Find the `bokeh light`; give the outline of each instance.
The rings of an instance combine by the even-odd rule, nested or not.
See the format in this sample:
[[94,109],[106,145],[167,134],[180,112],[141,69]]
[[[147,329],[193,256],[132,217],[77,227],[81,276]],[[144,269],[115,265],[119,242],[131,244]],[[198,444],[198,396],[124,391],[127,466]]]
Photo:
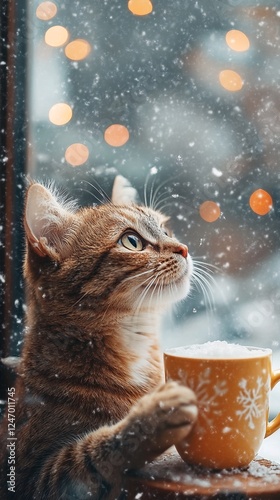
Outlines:
[[232,70],[224,70],[220,72],[219,76],[219,80],[222,87],[229,91],[234,92],[241,90],[243,86],[243,81],[240,75],[236,72]]
[[229,47],[233,50],[240,52],[246,51],[248,50],[250,46],[250,42],[247,36],[242,31],[236,30],[231,30],[226,33],[226,42]]
[[81,60],[87,57],[91,50],[91,48],[90,43],[83,39],[76,39],[68,44],[65,48],[65,53],[68,58],[72,60],[77,61]]
[[104,136],[105,141],[111,146],[115,147],[119,147],[123,145],[128,141],[129,137],[129,132],[127,128],[123,125],[119,124],[112,124],[112,125],[108,127],[105,131]]
[[143,16],[150,14],[152,12],[153,8],[152,2],[149,0],[129,0],[128,4],[128,8],[134,15]]
[[67,41],[69,37],[69,33],[68,33],[67,29],[62,26],[57,25],[48,29],[45,34],[45,43],[53,47],[59,47],[64,45]]
[[207,222],[213,222],[217,220],[220,216],[221,215],[221,211],[219,206],[216,202],[212,201],[204,201],[200,206],[199,211],[201,218]]
[[70,121],[72,117],[72,111],[71,106],[65,103],[57,103],[50,108],[49,113],[49,120],[54,124],[59,126],[64,125]]
[[273,201],[271,195],[266,191],[262,189],[258,189],[252,193],[249,200],[250,208],[257,214],[262,216],[267,214],[272,209]]
[[88,147],[81,143],[73,143],[66,149],[65,154],[65,158],[68,163],[74,167],[79,166],[85,163],[87,160],[89,156],[89,152]]
[[52,19],[57,13],[57,8],[56,4],[50,1],[45,1],[41,3],[37,7],[36,11],[36,15],[38,19],[46,21]]

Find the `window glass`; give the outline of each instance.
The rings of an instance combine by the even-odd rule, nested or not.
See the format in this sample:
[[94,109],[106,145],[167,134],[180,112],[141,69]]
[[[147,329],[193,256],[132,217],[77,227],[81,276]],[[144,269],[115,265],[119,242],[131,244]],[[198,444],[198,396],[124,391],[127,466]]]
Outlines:
[[109,194],[116,174],[123,174],[137,188],[142,199],[155,200],[158,208],[170,215],[176,236],[188,245],[196,264],[196,276],[191,296],[180,304],[165,324],[163,345],[177,345],[218,338],[241,343],[272,347],[277,357],[279,345],[279,317],[280,297],[279,274],[279,211],[280,197],[279,142],[280,122],[279,76],[280,2],[198,1],[131,0],[127,2],[93,0],[81,2],[32,1],[29,7],[29,126],[29,150],[28,173],[33,178],[46,181],[52,180],[84,205],[99,202],[103,191]]

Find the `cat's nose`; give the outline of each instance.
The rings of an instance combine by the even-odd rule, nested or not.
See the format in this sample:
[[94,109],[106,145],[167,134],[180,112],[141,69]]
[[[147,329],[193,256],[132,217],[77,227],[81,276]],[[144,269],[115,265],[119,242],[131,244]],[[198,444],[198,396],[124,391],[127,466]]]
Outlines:
[[188,247],[186,245],[182,244],[180,244],[175,252],[175,253],[179,253],[185,258],[187,258],[188,254]]

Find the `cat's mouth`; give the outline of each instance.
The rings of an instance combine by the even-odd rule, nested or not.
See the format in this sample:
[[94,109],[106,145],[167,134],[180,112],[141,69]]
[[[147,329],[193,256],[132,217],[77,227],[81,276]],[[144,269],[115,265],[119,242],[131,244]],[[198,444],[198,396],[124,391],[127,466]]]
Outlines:
[[168,287],[169,286],[179,286],[183,283],[189,282],[193,271],[193,265],[192,260],[190,256],[188,256],[187,262],[186,259],[183,265],[181,261],[173,268],[167,269],[167,273],[163,275],[163,285]]

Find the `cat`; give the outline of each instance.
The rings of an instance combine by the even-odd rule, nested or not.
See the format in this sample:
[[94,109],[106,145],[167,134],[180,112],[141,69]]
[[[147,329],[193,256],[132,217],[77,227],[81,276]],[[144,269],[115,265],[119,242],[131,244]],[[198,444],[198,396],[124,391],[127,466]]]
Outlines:
[[[16,395],[16,492],[10,496],[17,499],[115,499],[120,497],[122,476],[125,471],[139,468],[188,435],[197,417],[196,397],[192,391],[176,382],[163,383],[162,356],[159,345],[159,326],[162,313],[174,303],[188,295],[192,271],[192,262],[187,246],[179,242],[166,228],[167,218],[161,213],[136,203],[137,193],[127,180],[118,175],[114,182],[111,201],[96,206],[78,209],[72,202],[61,201],[56,193],[37,183],[30,183],[26,197],[24,223],[27,243],[24,269],[27,291],[27,323]],[[8,468],[6,455],[2,460],[2,482],[1,499],[8,498],[7,480]],[[2,451],[7,445],[7,420],[3,421]]]

